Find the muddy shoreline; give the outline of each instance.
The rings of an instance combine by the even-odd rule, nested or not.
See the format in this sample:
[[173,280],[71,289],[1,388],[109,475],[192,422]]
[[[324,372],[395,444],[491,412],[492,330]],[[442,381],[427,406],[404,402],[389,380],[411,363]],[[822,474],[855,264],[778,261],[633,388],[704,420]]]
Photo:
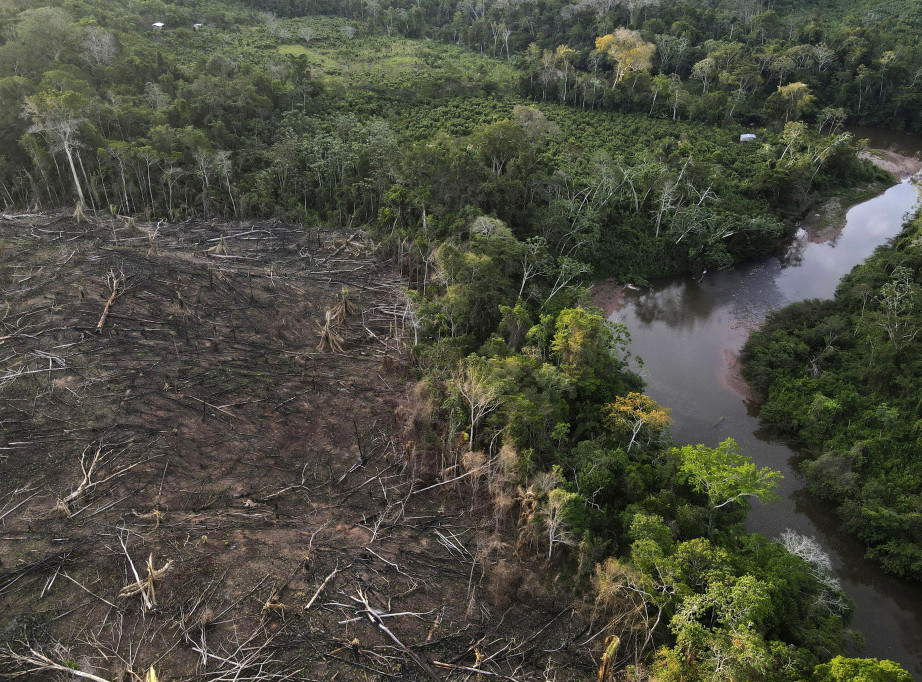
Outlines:
[[[838,238],[846,224],[846,214],[852,206],[872,198],[869,194],[876,196],[892,185],[882,185],[875,183],[854,193],[853,197],[834,196],[809,209],[804,217],[797,225],[798,230],[803,229],[809,242],[814,243],[831,242]],[[897,183],[922,173],[922,162],[919,158],[880,148],[871,148],[859,153],[859,158],[867,160],[882,169],[892,174]]]
[[858,153],[859,158],[871,161],[875,165],[893,174],[898,182],[922,172],[922,162],[919,158],[905,155],[890,150],[870,148]]

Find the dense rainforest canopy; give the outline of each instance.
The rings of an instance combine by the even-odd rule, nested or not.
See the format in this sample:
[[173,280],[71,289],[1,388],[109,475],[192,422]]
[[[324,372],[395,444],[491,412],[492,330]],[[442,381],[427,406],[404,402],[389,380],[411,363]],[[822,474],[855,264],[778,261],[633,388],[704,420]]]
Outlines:
[[[0,1],[0,203],[7,207],[79,206],[79,211],[176,222],[189,217],[262,217],[368,229],[408,282],[408,310],[425,414],[425,445],[443,479],[464,478],[475,493],[485,486],[495,512],[489,524],[524,557],[544,562],[594,619],[619,636],[606,642],[600,679],[719,680],[843,680],[860,668],[872,679],[907,680],[906,673],[890,662],[844,658],[850,605],[815,540],[792,533],[774,540],[744,532],[747,501],[772,499],[778,473],[754,465],[731,439],[714,448],[672,443],[668,410],[647,397],[626,346],[629,329],[607,323],[581,284],[607,273],[627,281],[725,267],[770,251],[814,198],[886,177],[856,155],[860,144],[841,128],[846,121],[915,129],[922,125],[922,46],[916,34],[920,15],[910,4],[828,3],[721,1],[692,4],[644,0],[514,1],[255,0],[247,3],[74,0],[58,3]],[[829,493],[849,500],[857,486],[872,485],[881,502],[848,511],[876,553],[904,572],[918,571],[918,536],[893,534],[919,511],[887,509],[892,480],[861,479],[859,462],[901,457],[897,423],[911,400],[898,372],[873,377],[881,398],[854,400],[845,383],[826,386],[825,363],[841,362],[861,376],[867,352],[910,361],[917,339],[904,336],[919,267],[876,276],[893,296],[865,287],[868,321],[856,323],[873,344],[850,339],[858,293],[848,297],[828,347],[847,333],[858,358],[816,350],[818,376],[785,379],[809,384],[809,406],[790,399],[780,383],[778,400],[807,414],[854,410],[861,447],[819,433],[830,453],[816,461]],[[806,357],[812,338],[785,342]],[[899,473],[906,491],[919,479]],[[738,142],[746,131],[756,133],[756,143]],[[899,351],[886,325],[898,327]]]

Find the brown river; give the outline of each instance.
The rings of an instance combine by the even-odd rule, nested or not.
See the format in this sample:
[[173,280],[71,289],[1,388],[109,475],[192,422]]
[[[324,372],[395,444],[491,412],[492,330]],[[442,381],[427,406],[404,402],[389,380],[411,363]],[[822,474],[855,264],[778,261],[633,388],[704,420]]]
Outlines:
[[[760,432],[756,410],[738,373],[737,355],[751,330],[757,327],[768,311],[802,299],[831,297],[841,277],[900,231],[906,214],[919,203],[918,188],[907,179],[847,212],[844,230],[824,230],[820,237],[802,230],[777,256],[728,271],[706,273],[703,277],[666,280],[638,290],[626,289],[613,296],[611,286],[601,285],[596,299],[612,320],[626,323],[632,336],[631,351],[644,360],[643,373],[649,395],[672,410],[674,439],[679,443],[702,443],[712,446],[731,436],[757,464],[780,470],[785,476],[778,489],[782,500],[766,505],[755,503],[748,517],[749,530],[774,538],[788,528],[816,538],[829,554],[843,587],[856,605],[852,626],[864,635],[867,646],[851,655],[895,660],[922,681],[922,584],[895,579],[864,558],[863,546],[843,533],[833,508],[809,495],[795,467],[797,455],[792,449]],[[872,147],[886,149],[903,156],[916,157],[922,152],[922,136],[855,128],[857,137],[870,138]]]

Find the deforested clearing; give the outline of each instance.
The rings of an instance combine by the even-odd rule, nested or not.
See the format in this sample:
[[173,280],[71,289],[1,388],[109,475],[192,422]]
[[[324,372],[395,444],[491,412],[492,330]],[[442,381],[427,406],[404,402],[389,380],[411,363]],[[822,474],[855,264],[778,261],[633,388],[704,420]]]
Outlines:
[[[426,466],[416,443],[404,332],[408,308],[393,264],[369,254],[363,237],[281,223],[127,223],[114,217],[78,223],[65,213],[0,218],[0,421],[4,436],[0,461],[0,605],[12,618],[6,635],[24,644],[4,653],[0,674],[22,673],[25,679],[51,679],[67,670],[91,680],[141,679],[153,667],[161,680],[420,679],[468,674],[463,670],[487,656],[498,678],[544,669],[554,648],[554,666],[578,676],[578,645],[593,634],[570,606],[557,604],[522,567],[509,576],[483,574],[491,545],[481,533],[483,501],[446,495]],[[318,350],[323,326],[332,326],[342,349]],[[341,323],[328,309],[349,313]]]

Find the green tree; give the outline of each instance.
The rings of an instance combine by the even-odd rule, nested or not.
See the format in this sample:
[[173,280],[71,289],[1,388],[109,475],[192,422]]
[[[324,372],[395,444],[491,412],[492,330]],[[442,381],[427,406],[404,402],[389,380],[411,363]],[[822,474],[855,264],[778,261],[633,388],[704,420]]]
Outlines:
[[911,682],[912,676],[898,664],[888,660],[874,659],[847,658],[842,656],[837,656],[828,663],[817,665],[811,678],[811,682]]
[[563,84],[564,82],[563,90],[561,94],[561,101],[566,103],[568,96],[568,87],[570,79],[570,72],[573,67],[573,63],[578,59],[579,53],[566,45],[560,45],[555,51],[555,59],[558,64],[563,66],[564,73]]
[[703,445],[689,445],[675,450],[680,459],[679,470],[684,479],[691,483],[695,491],[706,495],[708,500],[708,537],[713,533],[715,514],[719,509],[744,502],[749,498],[757,498],[764,501],[777,499],[777,495],[773,492],[782,474],[767,467],[760,469],[747,457],[737,452],[737,443],[729,437],[713,449]]
[[545,501],[541,506],[541,512],[543,517],[548,538],[548,549],[547,560],[551,559],[556,545],[566,545],[571,546],[576,544],[569,528],[568,518],[571,508],[583,501],[581,495],[559,488],[555,488],[549,492]]
[[874,319],[875,323],[883,329],[891,343],[897,350],[912,341],[922,328],[917,311],[917,305],[922,298],[922,290],[913,280],[913,271],[908,267],[901,265],[894,268],[890,281],[882,286],[878,297],[879,307]]
[[630,438],[627,448],[627,453],[631,450],[641,430],[645,428],[650,432],[651,436],[667,428],[671,421],[668,409],[662,407],[652,399],[645,395],[633,392],[618,398],[612,403],[605,405],[606,415],[614,428],[630,432]]
[[785,121],[794,120],[799,119],[815,100],[815,96],[811,94],[808,86],[802,82],[795,82],[782,86],[778,86],[778,92],[785,103]]
[[475,431],[482,419],[500,406],[503,390],[503,385],[501,379],[494,370],[491,364],[487,359],[476,356],[471,356],[462,362],[452,379],[453,387],[461,397],[466,405],[469,429],[469,439],[468,446],[469,450],[473,449],[475,438]]

